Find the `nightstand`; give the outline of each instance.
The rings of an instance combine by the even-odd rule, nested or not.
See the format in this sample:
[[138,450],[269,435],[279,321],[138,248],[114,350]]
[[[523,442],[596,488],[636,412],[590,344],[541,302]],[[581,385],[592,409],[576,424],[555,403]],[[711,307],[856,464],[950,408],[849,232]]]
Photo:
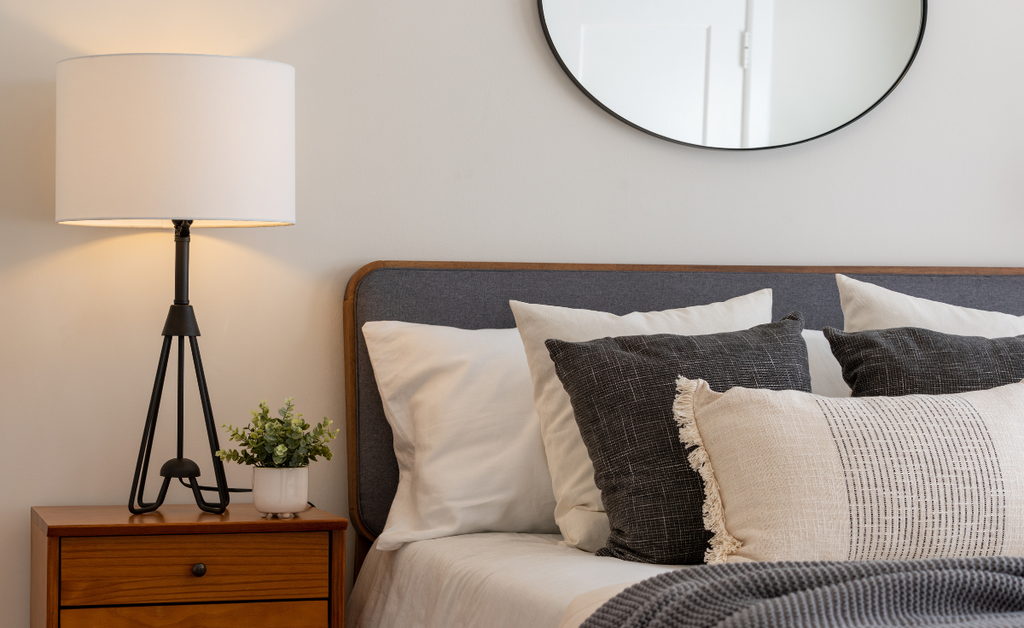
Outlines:
[[342,628],[346,519],[313,508],[292,519],[263,519],[250,504],[232,504],[222,516],[203,513],[194,505],[163,505],[158,512],[133,516],[125,506],[73,507],[32,507],[31,566],[31,628],[141,627],[238,628]]

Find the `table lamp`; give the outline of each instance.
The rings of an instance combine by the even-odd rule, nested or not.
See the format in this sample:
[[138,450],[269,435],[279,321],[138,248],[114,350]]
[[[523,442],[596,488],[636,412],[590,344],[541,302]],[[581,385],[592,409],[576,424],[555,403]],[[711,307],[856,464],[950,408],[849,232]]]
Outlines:
[[[202,227],[232,227],[293,225],[295,214],[294,68],[285,64],[256,59],[184,54],[120,54],[67,58],[57,65],[56,184],[56,222],[64,224],[118,227],[173,228],[176,252],[174,300],[162,331],[163,341],[131,491],[129,508],[135,515],[158,510],[174,477],[191,489],[200,510],[222,514],[230,502],[223,465],[216,455],[219,444],[197,340],[199,328],[188,294],[190,229]],[[174,337],[177,341],[177,455],[161,467],[162,484],[154,502],[146,502],[144,492],[167,367]],[[200,466],[183,455],[185,342],[190,348],[212,458],[215,486],[199,485]],[[203,491],[217,492],[216,501],[206,502]]]

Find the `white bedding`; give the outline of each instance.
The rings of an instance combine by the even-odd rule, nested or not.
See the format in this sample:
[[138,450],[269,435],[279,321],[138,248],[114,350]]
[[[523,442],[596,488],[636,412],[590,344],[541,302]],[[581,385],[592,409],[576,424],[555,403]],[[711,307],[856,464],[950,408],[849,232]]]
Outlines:
[[471,627],[506,628],[568,628],[578,626],[596,607],[632,583],[679,567],[632,563],[609,557],[600,557],[575,549],[558,545],[560,535],[508,533],[482,533],[413,542],[391,553],[371,548],[359,574],[347,606],[346,625],[352,628],[450,628]]

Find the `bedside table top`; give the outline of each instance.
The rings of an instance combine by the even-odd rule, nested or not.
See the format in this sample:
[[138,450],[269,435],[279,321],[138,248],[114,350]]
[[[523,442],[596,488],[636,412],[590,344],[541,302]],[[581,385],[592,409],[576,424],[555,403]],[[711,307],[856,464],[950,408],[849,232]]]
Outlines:
[[309,508],[291,519],[277,519],[263,518],[250,503],[230,504],[223,516],[203,512],[195,504],[163,505],[158,511],[140,515],[132,515],[126,505],[114,506],[60,506],[31,508],[33,523],[51,537],[121,536],[140,535],[315,531],[348,529],[348,519],[314,508]]

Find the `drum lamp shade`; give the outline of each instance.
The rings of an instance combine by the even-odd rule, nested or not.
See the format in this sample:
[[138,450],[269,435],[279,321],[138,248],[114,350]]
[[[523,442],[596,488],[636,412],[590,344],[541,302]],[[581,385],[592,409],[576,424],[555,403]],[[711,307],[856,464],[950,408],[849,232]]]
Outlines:
[[288,225],[295,223],[295,144],[294,67],[281,63],[255,59],[205,55],[169,54],[118,54],[71,58],[57,64],[56,185],[56,222],[68,224],[132,227],[172,227],[171,220],[192,220],[192,227],[227,227]]

